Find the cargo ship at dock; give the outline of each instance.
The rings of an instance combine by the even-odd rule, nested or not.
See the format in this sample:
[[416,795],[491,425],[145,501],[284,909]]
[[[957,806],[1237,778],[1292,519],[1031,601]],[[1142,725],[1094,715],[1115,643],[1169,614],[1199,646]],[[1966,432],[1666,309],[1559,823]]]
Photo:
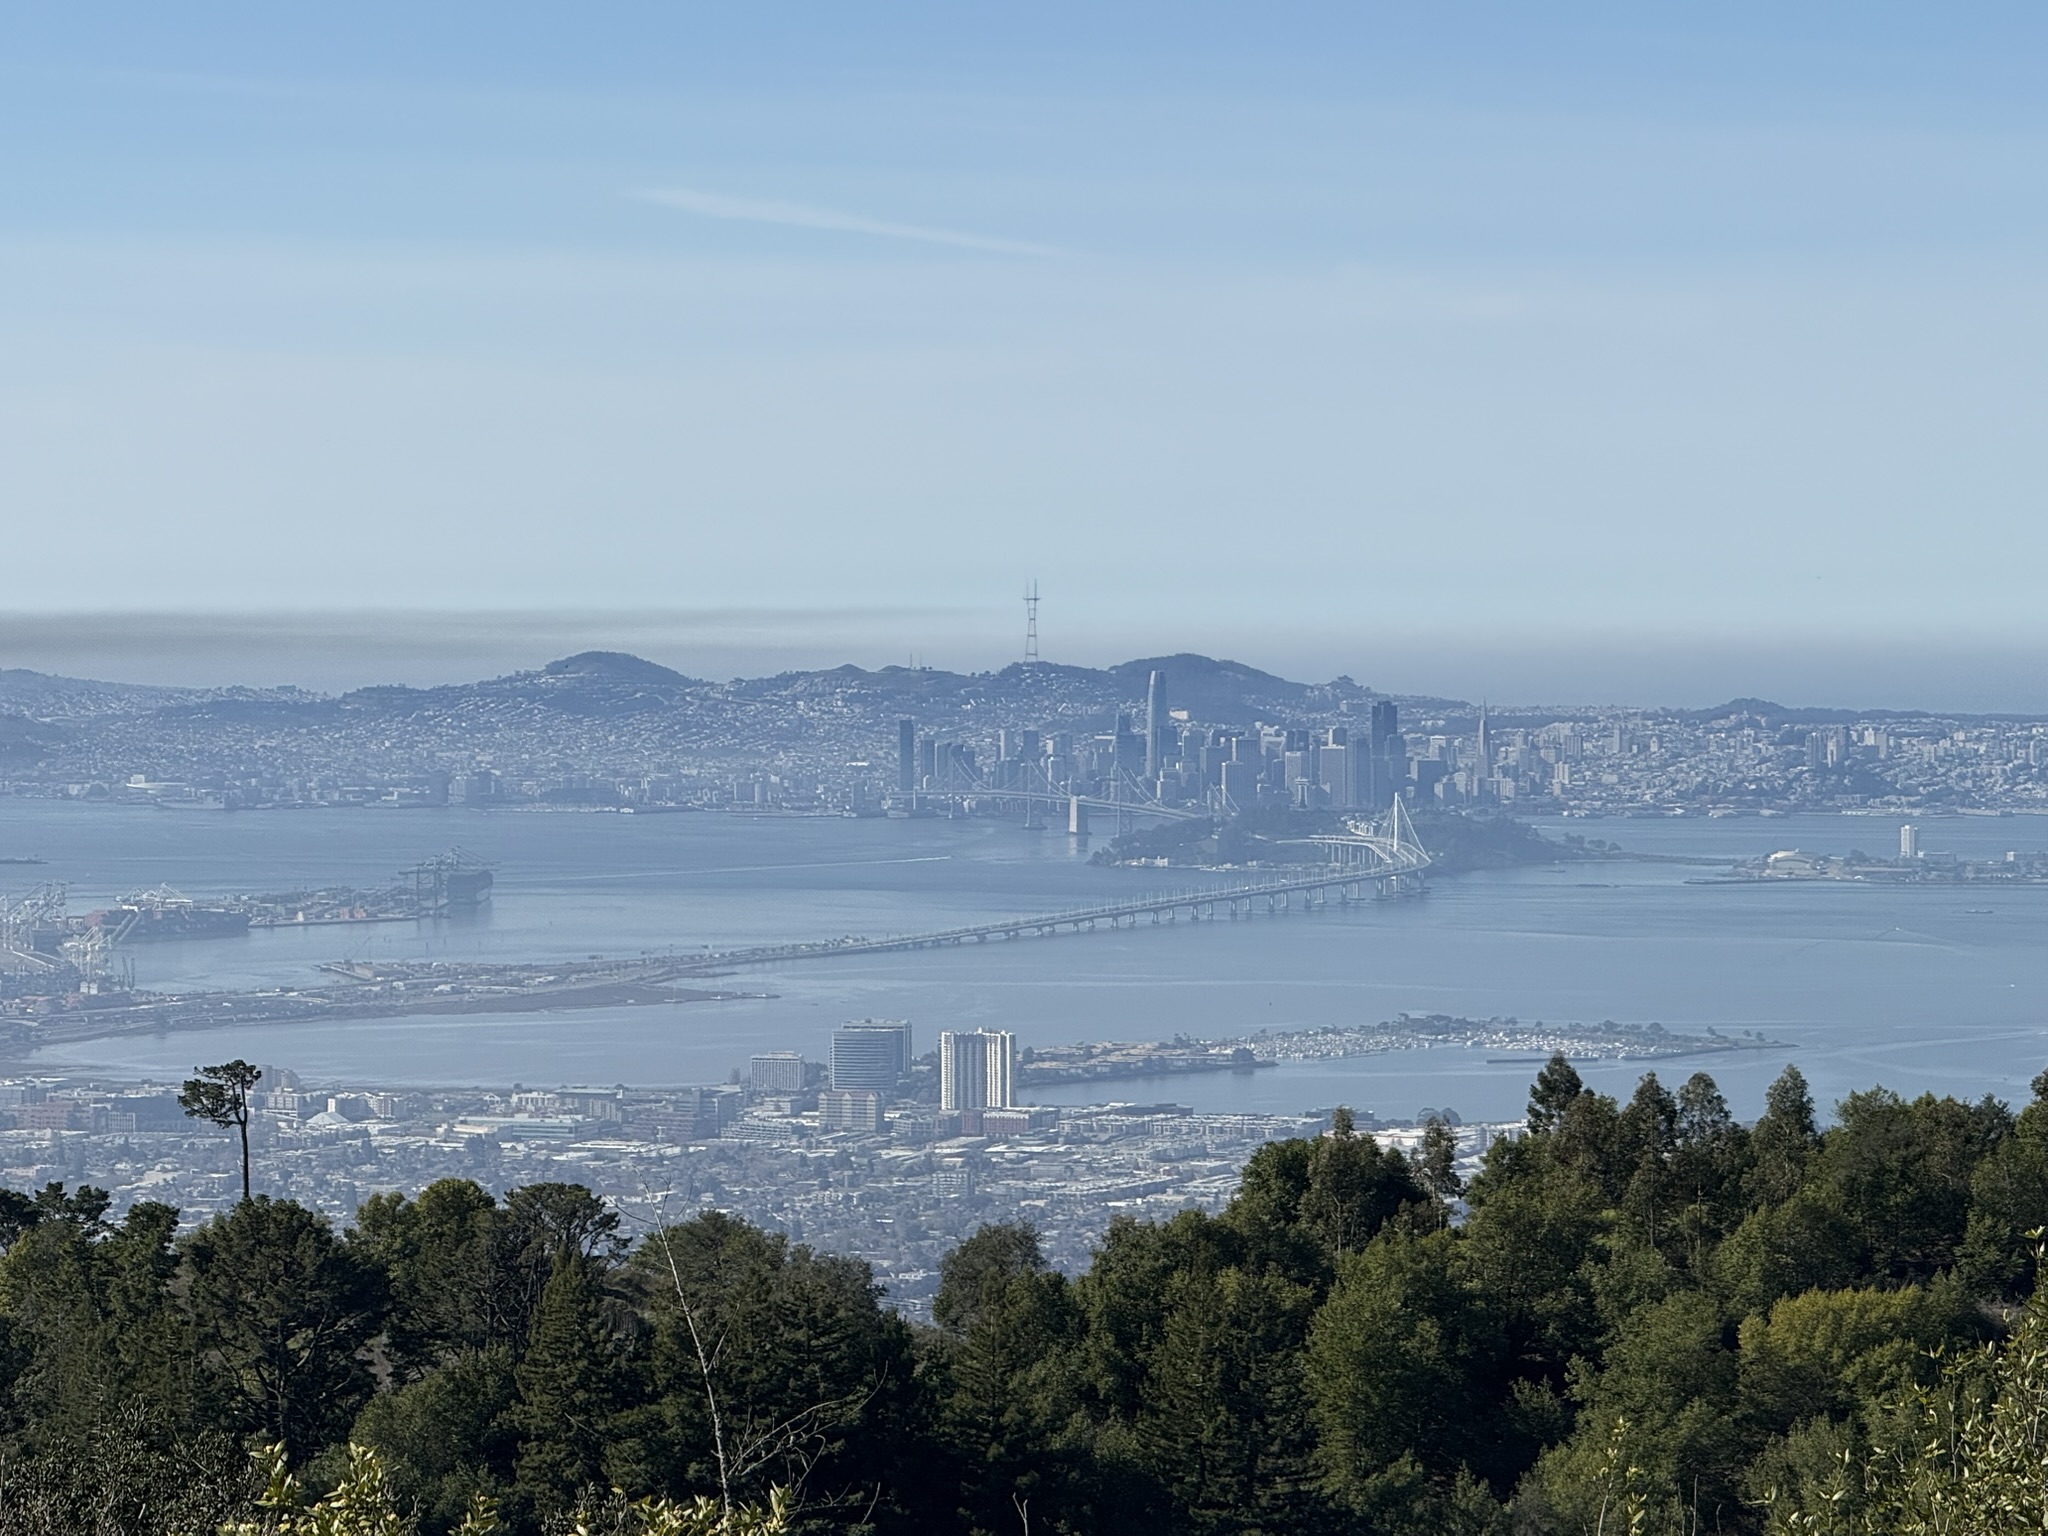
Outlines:
[[494,879],[490,865],[458,849],[426,860],[401,874],[398,882],[373,891],[345,886],[287,892],[244,898],[241,905],[250,913],[253,927],[264,928],[415,921],[473,913],[490,902]]
[[233,938],[247,933],[251,925],[251,913],[244,908],[201,904],[166,886],[155,890],[133,893],[111,908],[89,914],[84,920],[86,927],[104,930],[119,944]]

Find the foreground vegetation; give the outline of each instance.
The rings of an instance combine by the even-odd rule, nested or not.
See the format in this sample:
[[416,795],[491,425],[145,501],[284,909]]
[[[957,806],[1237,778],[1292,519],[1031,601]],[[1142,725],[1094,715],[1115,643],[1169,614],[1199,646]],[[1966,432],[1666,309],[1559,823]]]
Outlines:
[[2040,1531],[2048,1514],[2048,1325],[2034,1308],[2034,1229],[2048,1219],[2048,1073],[2027,1108],[1858,1093],[1823,1135],[1797,1071],[1787,1070],[1754,1127],[1738,1126],[1703,1073],[1672,1092],[1650,1075],[1626,1106],[1590,1091],[1557,1059],[1534,1084],[1526,1136],[1494,1146],[1472,1189],[1460,1191],[1443,1134],[1412,1162],[1351,1131],[1263,1147],[1224,1214],[1114,1224],[1085,1275],[1052,1273],[1027,1226],[988,1226],[949,1255],[928,1329],[886,1310],[864,1264],[817,1253],[713,1212],[638,1233],[578,1186],[534,1185],[497,1200],[465,1181],[371,1199],[343,1234],[299,1206],[258,1196],[181,1237],[169,1207],[139,1204],[115,1224],[96,1190],[0,1195],[0,1532],[160,1532],[932,1532],[1436,1533]]

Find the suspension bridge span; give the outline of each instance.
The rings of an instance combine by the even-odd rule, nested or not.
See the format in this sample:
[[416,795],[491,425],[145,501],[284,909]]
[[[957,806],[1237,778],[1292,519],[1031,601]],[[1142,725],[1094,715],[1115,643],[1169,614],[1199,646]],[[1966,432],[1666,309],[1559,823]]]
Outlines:
[[1333,896],[1343,905],[1373,897],[1419,893],[1430,860],[1402,806],[1397,802],[1384,821],[1302,841],[1322,849],[1323,862],[1276,870],[1269,877],[1191,887],[1048,913],[1011,917],[921,933],[753,947],[667,961],[650,980],[705,975],[741,968],[807,960],[952,947],[1132,925],[1230,920],[1290,910],[1298,898],[1304,908],[1326,905]]

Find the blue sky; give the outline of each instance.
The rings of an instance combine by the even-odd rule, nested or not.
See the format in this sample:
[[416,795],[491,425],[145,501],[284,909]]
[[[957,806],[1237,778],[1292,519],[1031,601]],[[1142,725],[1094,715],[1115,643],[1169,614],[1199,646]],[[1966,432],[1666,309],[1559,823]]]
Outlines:
[[[610,638],[712,675],[842,659],[989,666],[1018,651],[1024,578],[1040,580],[1047,654],[1083,662],[1186,647],[1390,688],[1529,698],[1702,701],[1739,692],[1847,701],[2048,708],[2039,602],[2048,308],[2048,13],[2021,7],[1421,7],[668,7],[124,7],[0,9],[0,661],[135,676],[246,674],[251,658],[316,683],[494,670]],[[244,616],[203,646],[188,616],[213,612]]]

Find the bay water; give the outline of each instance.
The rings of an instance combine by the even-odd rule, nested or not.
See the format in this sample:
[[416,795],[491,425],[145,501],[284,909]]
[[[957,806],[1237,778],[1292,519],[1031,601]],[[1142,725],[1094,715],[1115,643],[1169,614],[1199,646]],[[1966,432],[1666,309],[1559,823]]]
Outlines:
[[[1232,1036],[1258,1029],[1373,1022],[1404,1012],[1571,1022],[1609,1020],[1769,1038],[1772,1046],[1657,1064],[1666,1082],[1708,1069],[1746,1118],[1788,1060],[1800,1063],[1822,1104],[1867,1085],[2019,1100],[2048,1060],[2048,887],[1697,884],[1710,870],[1678,863],[1602,861],[1438,877],[1425,897],[1198,925],[1185,922],[950,949],[818,960],[740,973],[718,985],[763,995],[739,1001],[567,1012],[302,1023],[112,1038],[45,1049],[31,1069],[164,1079],[233,1055],[288,1066],[323,1087],[720,1082],[756,1050],[794,1049],[821,1060],[837,1023],[864,1016],[910,1019],[924,1049],[942,1028],[1011,1028],[1024,1043]],[[361,957],[546,961],[921,931],[1194,884],[1192,871],[1096,868],[1066,835],[988,819],[914,821],[420,809],[225,813],[0,798],[0,855],[42,857],[42,866],[0,865],[0,892],[60,879],[80,912],[165,882],[198,899],[326,885],[373,886],[456,844],[497,866],[495,901],[471,919],[263,930],[232,939],[133,946],[137,985],[164,990],[316,984],[319,961]],[[1518,1117],[1534,1066],[1441,1049],[1040,1092],[1040,1101],[1170,1100],[1217,1112],[1307,1110],[1343,1103],[1388,1117],[1448,1106],[1468,1120]],[[1736,860],[1787,848],[1886,855],[1897,847],[1897,817],[1607,819],[1547,826],[1611,839],[1632,852]],[[2048,819],[2030,817],[1920,818],[1920,846],[1977,859],[2048,846]],[[1607,1061],[1581,1069],[1601,1089],[1626,1094],[1645,1064]]]

